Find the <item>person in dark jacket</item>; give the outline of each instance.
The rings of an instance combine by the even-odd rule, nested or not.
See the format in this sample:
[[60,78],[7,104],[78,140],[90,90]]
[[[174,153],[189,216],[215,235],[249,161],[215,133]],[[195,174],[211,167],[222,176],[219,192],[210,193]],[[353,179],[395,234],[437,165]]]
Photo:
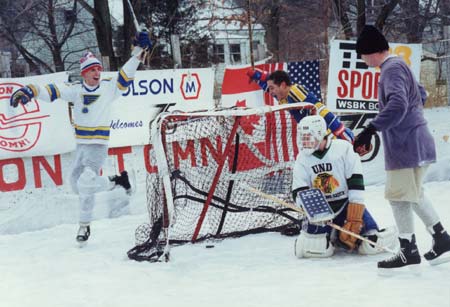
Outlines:
[[369,151],[372,136],[379,130],[382,134],[385,162],[386,178],[385,197],[390,203],[397,226],[399,230],[400,250],[396,255],[378,263],[378,269],[389,272],[407,267],[411,269],[417,268],[421,261],[421,257],[418,251],[414,230],[413,211],[417,214],[433,237],[432,249],[423,255],[432,265],[450,261],[450,237],[441,224],[440,219],[431,202],[424,192],[423,185],[423,179],[428,166],[436,161],[436,155],[435,144],[423,113],[423,108],[426,98],[426,91],[416,80],[411,70],[402,58],[390,54],[388,41],[374,26],[366,25],[357,39],[356,50],[368,67],[381,67],[378,91],[379,103],[379,113],[371,122],[356,138],[354,144],[354,150],[362,156]]

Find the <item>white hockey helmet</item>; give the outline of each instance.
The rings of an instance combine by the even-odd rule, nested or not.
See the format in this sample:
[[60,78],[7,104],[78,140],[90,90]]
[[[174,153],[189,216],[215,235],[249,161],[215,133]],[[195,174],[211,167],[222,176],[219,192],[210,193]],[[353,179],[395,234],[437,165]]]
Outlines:
[[303,118],[298,125],[297,132],[297,144],[301,152],[307,155],[310,155],[318,149],[322,140],[327,136],[327,126],[325,120],[321,116],[317,115],[311,115]]

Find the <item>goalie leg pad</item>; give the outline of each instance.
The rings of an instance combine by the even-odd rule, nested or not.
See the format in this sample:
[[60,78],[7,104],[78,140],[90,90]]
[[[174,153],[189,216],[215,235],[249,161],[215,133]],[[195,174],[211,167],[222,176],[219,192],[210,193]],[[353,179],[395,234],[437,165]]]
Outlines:
[[[390,249],[395,250],[399,248],[398,233],[396,226],[392,226],[380,230],[372,234],[366,235],[365,233],[363,236],[376,243],[381,246],[386,247]],[[372,255],[384,252],[384,251],[364,241],[363,240],[358,248],[358,253],[362,255]]]
[[299,258],[324,258],[332,256],[334,253],[334,246],[330,241],[328,233],[314,234],[310,234],[306,232],[302,231],[298,237],[295,242],[295,255]]

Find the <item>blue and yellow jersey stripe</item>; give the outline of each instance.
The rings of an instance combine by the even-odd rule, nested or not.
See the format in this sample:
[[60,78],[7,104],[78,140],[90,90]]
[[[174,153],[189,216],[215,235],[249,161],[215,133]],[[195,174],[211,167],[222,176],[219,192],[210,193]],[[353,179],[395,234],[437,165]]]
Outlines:
[[117,87],[122,91],[126,90],[131,83],[133,82],[134,78],[132,78],[128,77],[123,69],[122,68],[119,72],[119,76],[117,80]]
[[33,96],[33,97],[37,97],[39,93],[39,92],[38,88],[31,84],[28,84],[27,87],[30,88],[31,92],[32,90]]
[[60,91],[59,90],[55,84],[47,84],[45,87],[48,93],[51,102],[61,97]]
[[93,127],[89,127],[75,126],[75,134],[77,139],[96,139],[109,140],[110,132],[110,127],[106,126]]

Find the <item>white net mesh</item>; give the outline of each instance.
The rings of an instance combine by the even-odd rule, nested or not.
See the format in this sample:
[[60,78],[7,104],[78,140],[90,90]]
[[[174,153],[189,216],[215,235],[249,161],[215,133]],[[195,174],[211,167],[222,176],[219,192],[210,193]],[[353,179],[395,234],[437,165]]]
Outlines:
[[[286,226],[298,223],[299,215],[291,210],[249,191],[249,186],[287,202],[292,202],[291,189],[293,164],[298,151],[296,143],[296,123],[288,111],[292,109],[302,109],[306,112],[314,112],[310,104],[293,104],[293,105],[259,109],[239,109],[184,114],[166,114],[158,119],[158,130],[155,135],[161,138],[160,151],[154,149],[150,153],[150,165],[158,165],[159,171],[147,175],[147,205],[150,222],[139,227],[136,231],[136,247],[129,251],[129,257],[138,260],[149,260],[162,254],[162,245],[191,242],[214,238],[233,237],[267,231],[282,231]],[[171,180],[169,184],[163,185],[164,174]],[[153,148],[159,146],[153,139]]]

